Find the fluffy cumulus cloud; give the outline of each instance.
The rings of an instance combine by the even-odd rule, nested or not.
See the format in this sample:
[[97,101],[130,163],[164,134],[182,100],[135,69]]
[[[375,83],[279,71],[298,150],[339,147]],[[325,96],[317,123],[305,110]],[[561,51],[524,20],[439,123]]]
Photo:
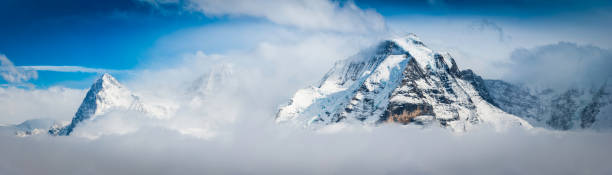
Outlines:
[[569,42],[560,42],[556,44],[545,45],[529,49],[521,48],[512,52],[511,57],[511,63],[506,65],[510,73],[505,76],[509,80],[533,86],[562,88],[600,86],[612,78],[612,50],[605,49],[590,45],[581,45]]
[[31,79],[35,79],[39,76],[38,75],[36,71],[27,70],[23,70],[15,66],[5,55],[1,54],[0,55],[0,76],[6,81],[10,83],[23,83]]
[[[351,1],[341,3],[327,0],[277,0],[265,1],[231,0],[221,1],[213,0],[189,0],[183,4],[186,9],[198,11],[210,16],[248,16],[264,18],[277,24],[293,26],[302,29],[347,32],[373,32],[385,30],[385,23],[383,17],[373,9],[362,9],[357,6]],[[181,3],[183,1],[146,1],[158,6],[161,4]]]

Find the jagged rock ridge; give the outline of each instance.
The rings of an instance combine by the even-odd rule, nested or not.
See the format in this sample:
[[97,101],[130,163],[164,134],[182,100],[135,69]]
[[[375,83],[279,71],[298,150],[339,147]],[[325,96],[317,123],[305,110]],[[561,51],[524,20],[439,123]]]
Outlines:
[[527,120],[535,126],[559,130],[584,129],[590,128],[601,129],[607,129],[612,128],[612,104],[612,98],[609,85],[604,81],[601,86],[594,88],[571,88],[564,90],[556,90],[550,89],[536,90],[523,86],[513,84],[499,80],[485,80],[485,85],[493,100],[501,109],[507,112],[523,118]]

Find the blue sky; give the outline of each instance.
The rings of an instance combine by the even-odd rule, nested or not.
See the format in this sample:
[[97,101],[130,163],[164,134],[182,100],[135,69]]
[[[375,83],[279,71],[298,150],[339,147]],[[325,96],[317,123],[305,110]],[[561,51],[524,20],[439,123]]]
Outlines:
[[[295,26],[290,22],[257,13],[224,11],[217,12],[213,9],[191,9],[184,7],[192,1],[146,1],[132,0],[89,1],[71,0],[50,1],[40,0],[5,0],[0,3],[0,23],[4,24],[0,29],[0,53],[4,55],[17,66],[37,66],[41,65],[72,66],[117,70],[131,70],[156,62],[170,62],[179,55],[197,51],[208,53],[225,53],[230,51],[254,48],[259,42],[267,40],[255,32],[249,34],[249,30],[267,30],[266,25],[275,25],[295,27],[299,30],[313,30],[307,26]],[[514,28],[521,29],[515,33],[526,31],[548,30],[563,31],[559,35],[570,33],[583,35],[576,38],[587,38],[582,41],[577,41],[561,36],[549,36],[549,38],[558,37],[558,41],[569,41],[609,48],[609,39],[597,37],[603,35],[610,25],[610,16],[611,2],[590,0],[584,1],[562,0],[558,1],[496,0],[492,1],[434,0],[384,1],[365,1],[353,1],[362,10],[373,10],[385,20],[386,25],[395,30],[403,30],[404,21],[419,21],[418,25],[434,28],[445,25],[431,21],[477,21],[491,22],[490,25],[477,24],[488,30],[505,29],[505,33]],[[27,81],[40,89],[56,85],[80,88],[85,88],[98,73],[72,73],[49,71],[38,71],[38,78]],[[434,38],[441,35],[428,34],[429,28],[423,28],[424,32],[416,33]],[[349,3],[335,1],[331,3],[342,7]],[[558,29],[548,29],[547,26],[558,26]],[[0,84],[7,84],[6,80],[0,80]],[[534,40],[534,44],[546,44]],[[330,31],[343,33],[347,31]],[[513,36],[519,40],[521,36]],[[516,46],[509,46],[512,50]]]
[[[0,19],[4,25],[0,30],[0,38],[4,38],[0,44],[0,53],[5,54],[16,65],[67,65],[91,67],[109,69],[131,69],[148,57],[147,53],[157,39],[182,28],[210,23],[212,20],[196,15],[185,15],[165,14],[153,9],[147,4],[136,1],[74,1],[70,0],[52,1],[38,1],[34,0],[18,1],[2,1]],[[77,73],[39,72],[40,77],[32,83],[43,86],[49,86],[60,81],[80,79],[92,76],[87,74]]]

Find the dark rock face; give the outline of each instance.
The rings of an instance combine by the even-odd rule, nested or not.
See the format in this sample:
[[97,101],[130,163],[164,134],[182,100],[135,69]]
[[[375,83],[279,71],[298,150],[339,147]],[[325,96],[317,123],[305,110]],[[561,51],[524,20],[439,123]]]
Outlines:
[[[408,90],[399,89],[394,92],[391,96],[401,95],[406,96],[412,96],[416,98],[425,98],[424,93],[417,85],[416,81],[420,79],[426,79],[426,75],[415,60],[411,59],[406,67],[403,72],[404,76],[403,80],[402,78],[401,86],[405,86],[409,88],[403,88]],[[429,83],[428,81],[425,82]]]
[[91,118],[94,114],[97,108],[97,104],[96,102],[97,98],[97,94],[103,87],[103,78],[100,78],[92,85],[90,89],[87,93],[86,96],[77,111],[70,124],[63,128],[53,128],[49,130],[49,134],[53,135],[66,136],[70,134],[76,126],[79,123],[87,119]]
[[542,121],[545,110],[543,106],[540,98],[536,96],[531,94],[528,89],[518,86],[499,80],[484,80],[484,84],[491,100],[501,109],[511,114],[522,117],[528,119],[532,119],[536,121]]
[[477,91],[478,93],[483,99],[484,100],[497,107],[499,107],[499,105],[493,99],[489,93],[489,91],[486,86],[485,82],[482,78],[482,77],[474,73],[471,69],[467,69],[460,72],[459,73],[459,77],[464,80],[468,81]]
[[[423,103],[418,104],[404,103],[390,102],[382,117],[380,118],[379,123],[384,122],[395,122],[403,124],[407,124],[413,121],[414,118],[421,115],[428,115],[435,116],[431,104]],[[418,98],[420,99],[425,98],[424,91],[417,86],[416,80],[425,80],[428,84],[426,73],[420,67],[417,61],[411,58],[403,72],[404,77],[401,82],[401,87],[407,87],[405,88],[397,88],[390,96],[409,96],[413,98]]]
[[[467,102],[459,103],[455,100],[458,96],[455,91],[453,85],[457,85],[456,79],[462,78],[454,59],[450,58],[452,65],[450,66],[444,62],[444,56],[435,53],[434,58],[436,67],[443,71],[435,71],[431,69],[423,70],[419,64],[415,59],[410,59],[406,67],[403,72],[403,78],[400,84],[390,96],[399,96],[408,97],[414,99],[423,99],[430,98],[434,99],[436,105],[447,106],[454,104],[458,104],[463,107],[469,109],[476,109],[469,96]],[[442,126],[446,126],[447,122],[458,120],[460,115],[450,107],[451,114],[447,113],[443,116],[435,113],[433,105],[425,102],[417,103],[411,103],[391,101],[383,114],[380,118],[379,123],[384,122],[394,122],[404,124],[415,122],[415,117],[420,116],[433,116],[433,119],[437,120]],[[418,81],[423,82],[428,86],[433,88],[423,88],[423,85],[419,85]],[[470,70],[471,76],[480,78]]]
[[580,124],[581,128],[587,128],[591,127],[594,122],[596,121],[596,117],[597,115],[600,111],[601,104],[596,102],[592,102],[583,109],[581,113],[581,122]]
[[434,57],[436,67],[443,69],[445,71],[431,71],[427,70],[430,76],[435,76],[440,81],[431,81],[438,86],[443,88],[430,90],[426,93],[431,93],[438,101],[444,104],[449,104],[454,102],[445,95],[449,95],[456,96],[454,89],[451,87],[454,82],[454,78],[458,78],[456,72],[451,73],[449,67],[443,60],[443,56],[439,54],[435,54]]
[[580,95],[578,90],[574,89],[571,89],[551,101],[551,108],[553,109],[551,112],[551,117],[546,123],[551,127],[555,129],[564,130],[568,130],[573,127],[573,123],[572,118],[577,110],[577,102],[573,99]]
[[591,127],[596,120],[596,118],[599,113],[601,108],[607,104],[606,102],[601,100],[601,98],[609,94],[605,92],[605,88],[606,84],[604,84],[594,95],[591,102],[581,111],[580,116],[580,124],[581,128],[587,128]]
[[550,89],[543,90],[538,92],[532,92],[528,88],[511,84],[500,80],[485,80],[485,85],[487,90],[498,107],[507,112],[523,118],[531,120],[532,124],[558,130],[568,130],[578,128],[590,128],[598,121],[598,117],[609,117],[607,116],[598,116],[602,109],[609,107],[609,95],[606,91],[606,83],[597,90],[592,92],[582,89],[569,89],[560,93]]
[[397,104],[390,106],[381,118],[382,121],[389,122],[395,122],[403,124],[406,124],[414,122],[414,118],[418,116],[428,115],[433,116],[435,115],[433,111],[433,107],[428,104],[411,104],[407,103],[405,104]]

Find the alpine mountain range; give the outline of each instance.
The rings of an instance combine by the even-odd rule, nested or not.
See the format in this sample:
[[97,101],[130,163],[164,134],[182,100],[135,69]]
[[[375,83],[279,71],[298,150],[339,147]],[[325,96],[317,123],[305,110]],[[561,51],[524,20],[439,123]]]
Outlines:
[[[527,128],[538,127],[557,130],[591,129],[602,130],[612,128],[612,109],[609,83],[603,82],[596,87],[571,88],[564,90],[555,90],[548,88],[536,89],[499,80],[484,79],[470,69],[461,70],[456,61],[449,53],[433,51],[413,33],[403,37],[386,40],[347,59],[336,62],[317,84],[297,91],[287,103],[280,106],[275,116],[269,118],[279,124],[294,125],[299,128],[318,128],[333,124],[348,124],[382,126],[394,123],[405,125],[418,125],[442,127],[454,132],[464,132],[483,124],[501,128],[516,126]],[[18,136],[24,136],[42,133],[58,136],[68,136],[83,123],[89,121],[93,122],[108,112],[116,110],[126,110],[145,114],[149,116],[162,118],[172,114],[171,108],[149,104],[133,93],[109,74],[103,74],[90,88],[70,123],[41,119],[29,120],[17,125],[2,127],[11,127]],[[222,65],[193,81],[191,88],[184,90],[196,100],[205,99],[207,95],[223,90],[228,82],[240,84],[229,80],[233,75],[232,66]]]

